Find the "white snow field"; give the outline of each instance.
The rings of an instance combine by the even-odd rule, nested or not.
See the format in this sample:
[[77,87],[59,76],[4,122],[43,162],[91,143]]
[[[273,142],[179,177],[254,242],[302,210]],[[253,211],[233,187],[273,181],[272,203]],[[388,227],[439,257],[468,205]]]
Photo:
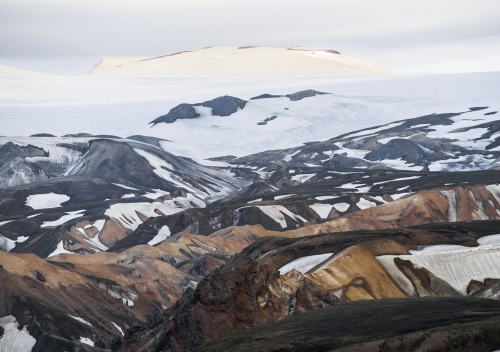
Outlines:
[[30,352],[36,343],[36,339],[31,336],[28,331],[25,325],[22,330],[18,329],[19,324],[14,316],[11,315],[0,318],[0,326],[4,328],[4,334],[0,341],[0,352]]
[[56,194],[52,192],[51,193],[41,194],[37,194],[28,196],[26,201],[26,205],[34,209],[41,209],[50,208],[61,207],[61,204],[71,199],[67,195],[61,194]]
[[283,275],[291,271],[292,270],[296,270],[304,274],[306,273],[314,267],[319,264],[331,257],[335,253],[326,253],[324,254],[314,255],[298,258],[290,262],[279,269],[280,274]]
[[[242,156],[267,150],[295,147],[305,142],[325,140],[348,132],[432,113],[467,111],[469,107],[486,106],[500,111],[500,72],[410,76],[392,75],[300,77],[104,77],[92,75],[72,76],[5,76],[0,79],[0,120],[3,136],[25,136],[44,132],[59,136],[71,133],[111,134],[122,137],[141,134],[163,138],[172,142],[162,142],[163,148],[171,153],[199,160],[224,155]],[[200,118],[178,120],[172,124],[160,123],[151,128],[150,122],[181,103],[199,103],[224,95],[230,95],[249,101],[244,108],[227,117],[210,115],[210,108],[199,109]],[[283,95],[306,89],[332,93],[293,101],[285,97],[270,99],[248,100],[263,93]],[[265,125],[256,125],[260,121],[274,115],[279,116]],[[459,135],[450,132],[466,144],[466,133]],[[1,137],[0,144],[4,144],[10,137]],[[500,114],[495,114],[490,119],[500,119]],[[18,142],[29,143],[25,139],[17,138]],[[463,119],[472,118],[465,113]],[[410,165],[401,163],[406,168]]]

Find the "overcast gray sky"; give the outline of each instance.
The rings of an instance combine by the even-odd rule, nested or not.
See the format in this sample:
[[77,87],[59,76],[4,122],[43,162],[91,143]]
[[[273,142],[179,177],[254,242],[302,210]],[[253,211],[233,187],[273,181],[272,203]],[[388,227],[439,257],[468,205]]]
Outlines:
[[500,70],[500,0],[250,0],[0,0],[0,64],[55,73],[80,73],[88,70],[104,56],[151,56],[186,50],[195,50],[203,47],[225,45],[252,45],[286,47],[300,45],[316,49],[335,49],[345,54],[376,62],[393,71],[404,73],[428,73],[486,71]]

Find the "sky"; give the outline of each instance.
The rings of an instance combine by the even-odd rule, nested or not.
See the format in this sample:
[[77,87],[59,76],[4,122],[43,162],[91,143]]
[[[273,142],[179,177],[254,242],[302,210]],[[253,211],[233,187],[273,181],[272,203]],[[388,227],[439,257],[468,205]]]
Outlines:
[[243,46],[248,45],[286,47],[299,45],[315,49],[335,49],[344,54],[375,62],[396,73],[412,74],[491,71],[500,71],[500,0],[264,0],[0,0],[0,64],[20,68],[50,73],[75,74],[87,72],[105,56],[156,56],[181,51],[198,49],[209,46]]

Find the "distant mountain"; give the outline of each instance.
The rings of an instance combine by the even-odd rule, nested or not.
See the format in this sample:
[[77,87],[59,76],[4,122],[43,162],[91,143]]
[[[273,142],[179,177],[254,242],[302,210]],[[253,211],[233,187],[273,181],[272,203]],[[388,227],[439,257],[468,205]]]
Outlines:
[[345,56],[334,50],[314,50],[301,47],[296,47],[285,49],[268,47],[246,46],[244,47],[212,47],[194,51],[185,51],[162,56],[147,58],[105,58],[88,73],[92,75],[107,76],[153,76],[176,77],[215,77],[219,76],[228,77],[272,76],[337,76],[360,75],[389,74],[390,72],[377,64],[351,57]]
[[2,65],[0,65],[0,77],[3,76],[15,76],[32,77],[41,76],[39,77],[49,76],[49,75],[37,72],[26,70],[16,68]]

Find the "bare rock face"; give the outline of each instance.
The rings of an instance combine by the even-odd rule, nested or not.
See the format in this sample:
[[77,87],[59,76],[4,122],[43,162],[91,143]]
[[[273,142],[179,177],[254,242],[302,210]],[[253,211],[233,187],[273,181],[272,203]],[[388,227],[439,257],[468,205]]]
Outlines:
[[115,182],[118,180],[121,182],[129,182],[153,188],[159,188],[163,187],[172,188],[166,181],[155,174],[153,168],[144,157],[137,154],[130,145],[123,143],[103,139],[90,141],[90,150],[74,169],[69,174],[74,175],[98,178],[111,182]]
[[164,312],[161,324],[142,335],[127,335],[122,347],[122,351],[150,351],[154,350],[177,351],[189,351],[203,344],[236,331],[250,327],[272,322],[312,309],[320,308],[337,303],[338,299],[331,293],[296,271],[284,276],[275,271],[270,271],[268,265],[261,265],[254,261],[248,261],[240,265],[226,267],[215,271],[202,281],[192,293],[188,292],[171,308]]
[[173,108],[165,115],[161,116],[149,123],[154,125],[162,122],[167,123],[173,123],[178,120],[183,119],[191,119],[200,117],[200,114],[195,110],[194,106],[200,106],[212,108],[211,115],[218,116],[229,116],[239,110],[244,108],[247,102],[244,100],[234,97],[225,95],[202,103],[192,104],[184,103],[180,104]]
[[[409,294],[385,271],[385,267],[378,263],[376,257],[382,255],[405,253],[419,245],[450,243],[472,246],[477,245],[476,239],[486,234],[495,233],[497,222],[491,221],[478,224],[473,223],[450,229],[448,223],[427,229],[392,230],[321,235],[295,239],[274,237],[262,238],[246,248],[224,266],[211,273],[200,282],[194,291],[187,290],[181,299],[163,313],[154,326],[129,332],[124,339],[120,351],[190,351],[209,342],[238,331],[282,320],[287,317],[334,305],[340,302],[387,298],[424,297],[459,297],[459,293],[446,282],[425,269],[418,269],[401,260],[396,261],[394,266],[403,272],[414,287],[414,294]],[[304,274],[294,270],[284,275],[279,274],[279,268],[297,258],[332,252],[338,253]],[[496,294],[497,285],[488,283],[482,291],[486,297]]]
[[162,122],[168,123],[172,123],[180,119],[189,119],[196,118],[200,116],[191,104],[181,104],[171,109],[166,115],[164,115],[159,117],[150,123],[155,124]]

